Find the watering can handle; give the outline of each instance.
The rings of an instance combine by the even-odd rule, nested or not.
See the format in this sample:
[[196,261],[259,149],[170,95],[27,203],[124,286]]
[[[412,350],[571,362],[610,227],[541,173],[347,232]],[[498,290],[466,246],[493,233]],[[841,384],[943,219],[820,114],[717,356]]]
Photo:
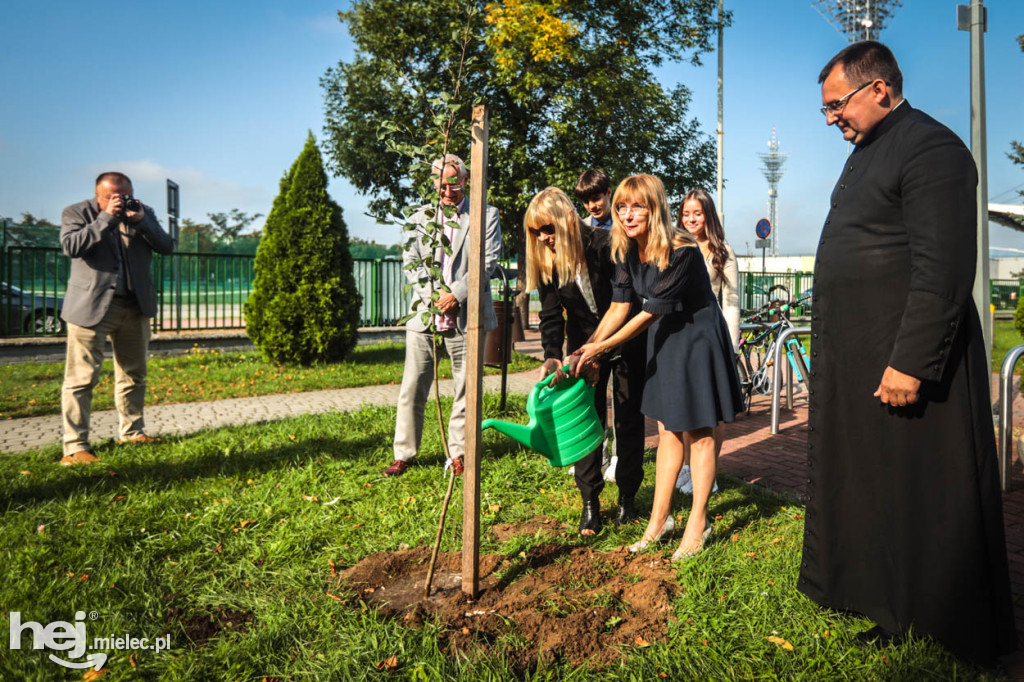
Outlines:
[[[550,382],[553,375],[548,375],[535,384],[535,389],[539,387],[549,387],[546,385]],[[563,367],[559,368],[564,371],[568,374],[572,366],[568,364]]]

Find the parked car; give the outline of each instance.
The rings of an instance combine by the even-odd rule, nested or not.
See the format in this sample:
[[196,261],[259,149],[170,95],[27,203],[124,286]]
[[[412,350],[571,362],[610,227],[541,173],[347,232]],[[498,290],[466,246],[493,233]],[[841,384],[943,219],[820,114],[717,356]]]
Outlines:
[[65,331],[64,321],[60,318],[64,299],[51,296],[33,295],[5,282],[0,282],[0,329],[5,336],[25,334],[45,335],[60,334]]

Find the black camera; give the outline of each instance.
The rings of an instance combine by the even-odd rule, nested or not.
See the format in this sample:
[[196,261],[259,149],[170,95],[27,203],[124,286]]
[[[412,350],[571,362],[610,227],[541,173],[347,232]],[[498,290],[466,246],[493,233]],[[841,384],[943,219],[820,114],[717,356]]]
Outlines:
[[123,205],[126,211],[139,212],[142,207],[141,203],[131,195],[122,195],[121,197]]

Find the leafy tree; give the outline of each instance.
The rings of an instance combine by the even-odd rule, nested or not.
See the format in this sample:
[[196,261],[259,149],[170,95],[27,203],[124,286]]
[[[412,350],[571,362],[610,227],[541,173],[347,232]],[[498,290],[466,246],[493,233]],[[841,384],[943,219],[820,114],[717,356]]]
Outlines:
[[353,258],[358,259],[399,259],[401,255],[401,249],[400,245],[395,245],[387,246],[371,241],[367,241],[357,238],[350,239],[350,252]]
[[34,216],[31,212],[22,212],[20,223],[25,226],[35,226],[42,227],[59,228],[60,226],[44,218]]
[[[679,197],[690,187],[710,184],[714,176],[714,145],[687,116],[689,92],[683,85],[666,91],[651,70],[665,62],[687,59],[699,64],[699,55],[711,49],[711,38],[718,27],[715,0],[650,0],[639,4],[608,0],[507,0],[502,3],[471,2],[462,16],[445,0],[356,0],[349,12],[339,12],[356,45],[355,57],[328,70],[320,82],[325,92],[325,149],[331,172],[345,176],[360,191],[371,196],[370,211],[380,217],[396,213],[416,196],[407,159],[394,148],[396,134],[418,143],[450,109],[469,121],[472,103],[487,103],[490,114],[489,202],[501,208],[507,247],[525,261],[521,220],[532,194],[550,184],[571,190],[579,174],[588,167],[603,167],[615,178],[647,171],[661,176],[671,196]],[[450,98],[463,50],[458,40],[468,18],[472,36],[461,94]],[[464,132],[451,140],[449,149],[468,157],[469,139]],[[423,158],[439,155],[441,139],[429,139],[418,151]]]
[[[219,212],[207,214],[214,227],[215,230],[222,240],[229,242],[235,240],[241,235],[243,230],[256,220],[264,215],[260,213],[256,213],[250,216],[246,213],[234,208],[228,213]],[[253,236],[259,236],[258,230]]]
[[212,253],[216,251],[217,241],[217,235],[211,223],[199,223],[190,218],[183,218],[179,225],[179,244],[182,251],[193,251],[199,253]]
[[309,364],[320,361],[341,361],[356,343],[361,301],[353,275],[348,235],[341,209],[327,194],[327,177],[315,139],[310,132],[302,152],[280,182],[280,192],[273,203],[256,256],[253,291],[244,308],[248,335],[267,358],[275,362]]

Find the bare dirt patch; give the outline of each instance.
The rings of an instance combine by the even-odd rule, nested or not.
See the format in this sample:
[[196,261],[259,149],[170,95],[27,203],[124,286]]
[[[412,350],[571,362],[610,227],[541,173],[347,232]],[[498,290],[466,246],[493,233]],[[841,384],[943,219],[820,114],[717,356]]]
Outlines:
[[[422,597],[430,549],[426,547],[369,556],[333,579],[331,589],[346,587],[368,605],[410,627],[421,627],[428,620],[442,629],[442,644],[452,654],[502,656],[520,670],[533,670],[539,662],[563,659],[574,665],[589,664],[597,668],[613,663],[638,647],[666,640],[672,600],[682,591],[670,561],[649,554],[631,555],[623,548],[608,552],[547,542],[515,556],[491,554],[480,556],[481,591],[476,599],[469,599],[461,590],[461,552],[440,555],[430,598]],[[540,529],[527,525],[500,529],[502,534],[535,536]]]
[[[236,611],[227,609],[222,606],[217,606],[211,611],[198,613],[194,612],[189,612],[180,607],[172,606],[165,611],[165,618],[169,625],[175,624],[181,628],[183,633],[194,647],[203,646],[208,640],[218,636],[223,632],[246,633],[250,625],[254,618],[253,614],[246,611]],[[171,601],[178,595],[165,595],[165,600]]]

